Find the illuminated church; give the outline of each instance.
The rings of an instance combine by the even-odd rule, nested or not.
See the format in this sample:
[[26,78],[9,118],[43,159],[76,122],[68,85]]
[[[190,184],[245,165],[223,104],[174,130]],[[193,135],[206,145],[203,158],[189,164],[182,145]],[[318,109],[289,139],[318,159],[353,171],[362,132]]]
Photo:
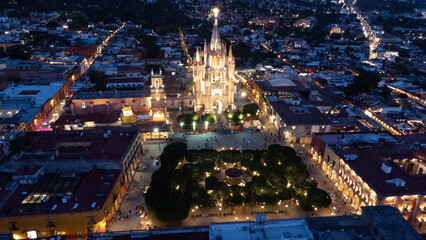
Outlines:
[[221,113],[223,110],[232,108],[234,103],[234,79],[235,61],[232,52],[231,46],[228,53],[225,43],[221,41],[218,28],[218,15],[219,11],[216,7],[213,11],[214,15],[214,24],[211,39],[209,43],[205,42],[203,51],[197,48],[193,61],[193,78],[195,85],[194,89],[195,99],[195,106],[196,110],[203,110],[204,112],[217,113]]

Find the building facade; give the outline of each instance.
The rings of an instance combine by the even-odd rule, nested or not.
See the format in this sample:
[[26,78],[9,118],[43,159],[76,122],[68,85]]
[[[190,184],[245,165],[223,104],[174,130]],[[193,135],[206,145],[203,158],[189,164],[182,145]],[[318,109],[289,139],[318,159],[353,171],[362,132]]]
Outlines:
[[31,144],[19,160],[20,168],[13,173],[13,181],[1,192],[6,194],[0,205],[0,232],[12,231],[16,239],[37,239],[64,236],[68,239],[85,239],[90,232],[107,232],[113,218],[116,214],[128,188],[135,175],[137,167],[141,164],[142,154],[142,141],[141,132],[136,129],[116,129],[114,130],[63,131],[44,132],[40,131],[27,133],[24,138]]
[[421,228],[426,216],[426,197],[424,185],[426,181],[426,163],[410,150],[409,144],[399,141],[388,133],[371,133],[340,134],[318,134],[314,136],[310,150],[314,160],[320,164],[322,169],[339,190],[348,203],[355,211],[360,211],[362,206],[377,206],[388,205],[397,208],[404,217],[408,221],[416,228]]
[[209,44],[205,43],[203,51],[197,50],[193,59],[193,78],[195,85],[194,89],[196,110],[202,110],[205,112],[219,113],[226,109],[232,109],[234,102],[234,80],[235,60],[232,54],[232,50],[231,47],[228,53],[226,46],[220,39],[218,24],[218,9],[214,9],[214,23],[211,40]]

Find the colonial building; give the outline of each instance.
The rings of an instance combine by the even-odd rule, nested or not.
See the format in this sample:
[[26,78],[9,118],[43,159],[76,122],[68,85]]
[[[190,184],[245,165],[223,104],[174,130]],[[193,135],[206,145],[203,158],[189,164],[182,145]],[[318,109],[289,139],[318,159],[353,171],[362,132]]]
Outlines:
[[30,143],[18,160],[19,168],[13,172],[13,178],[0,191],[2,198],[0,205],[0,232],[12,231],[15,239],[61,239],[64,234],[66,239],[84,239],[90,232],[106,232],[120,205],[142,159],[142,135],[138,129],[121,129],[76,131],[40,131],[30,132],[25,135],[23,141]]
[[314,134],[310,151],[314,159],[320,164],[321,168],[334,183],[348,203],[356,210],[361,210],[361,206],[389,205],[398,209],[404,217],[408,221],[416,228],[421,228],[426,216],[426,191],[425,187],[426,181],[426,163],[423,155],[414,152],[413,147],[407,142],[400,141],[388,133],[366,133],[342,134]]
[[234,77],[235,61],[230,47],[228,54],[225,44],[220,39],[218,27],[218,9],[214,9],[214,24],[211,39],[209,44],[205,43],[203,51],[197,50],[193,59],[193,78],[195,83],[195,87],[194,91],[195,95],[195,102],[196,110],[202,110],[206,112],[210,112],[219,113],[228,108],[232,108],[234,101]]

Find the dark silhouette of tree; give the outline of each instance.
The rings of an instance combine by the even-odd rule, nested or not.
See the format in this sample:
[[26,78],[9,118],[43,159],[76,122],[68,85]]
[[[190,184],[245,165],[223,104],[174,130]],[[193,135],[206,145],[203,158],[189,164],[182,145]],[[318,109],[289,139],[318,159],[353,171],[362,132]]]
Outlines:
[[106,78],[107,78],[105,74],[101,72],[91,69],[88,72],[88,76],[91,83],[94,84],[95,84],[95,88],[97,91],[101,91],[106,90]]
[[8,47],[6,50],[6,52],[11,59],[18,59],[25,60],[29,60],[31,56],[31,51],[29,48],[29,47],[22,45],[16,45],[14,46]]

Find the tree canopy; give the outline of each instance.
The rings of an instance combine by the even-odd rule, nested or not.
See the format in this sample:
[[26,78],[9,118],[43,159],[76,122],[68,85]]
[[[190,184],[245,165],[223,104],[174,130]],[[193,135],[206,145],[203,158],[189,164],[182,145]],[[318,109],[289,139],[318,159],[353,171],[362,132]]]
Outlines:
[[377,84],[379,83],[381,79],[380,76],[373,72],[362,70],[361,70],[358,75],[354,77],[354,83],[344,88],[344,92],[346,96],[351,96],[356,95],[362,93],[367,93],[372,91],[372,90],[377,88]]
[[[327,192],[317,188],[317,183],[311,180],[305,166],[293,148],[275,144],[269,146],[267,150],[246,150],[242,152],[235,150],[225,150],[218,152],[212,149],[188,150],[185,143],[173,143],[166,146],[160,158],[161,164],[160,169],[153,173],[151,183],[146,195],[146,202],[148,207],[160,221],[171,221],[184,219],[188,216],[191,206],[202,206],[213,205],[220,202],[227,206],[236,206],[244,204],[275,204],[281,200],[288,200],[294,198],[299,202],[301,207],[306,210],[311,210],[312,206],[319,207],[329,207],[331,199]],[[232,163],[234,168],[247,169],[242,172],[253,177],[245,185],[233,185],[229,186],[224,182],[219,181],[215,174],[219,172],[217,167],[222,168]],[[183,162],[185,158],[187,163]]]
[[247,104],[243,106],[243,115],[246,116],[256,116],[259,109],[258,105],[255,103],[250,103],[252,104]]
[[106,88],[106,80],[107,76],[104,73],[91,69],[88,72],[88,76],[91,83],[94,84],[95,84],[95,89],[98,91],[105,90]]

